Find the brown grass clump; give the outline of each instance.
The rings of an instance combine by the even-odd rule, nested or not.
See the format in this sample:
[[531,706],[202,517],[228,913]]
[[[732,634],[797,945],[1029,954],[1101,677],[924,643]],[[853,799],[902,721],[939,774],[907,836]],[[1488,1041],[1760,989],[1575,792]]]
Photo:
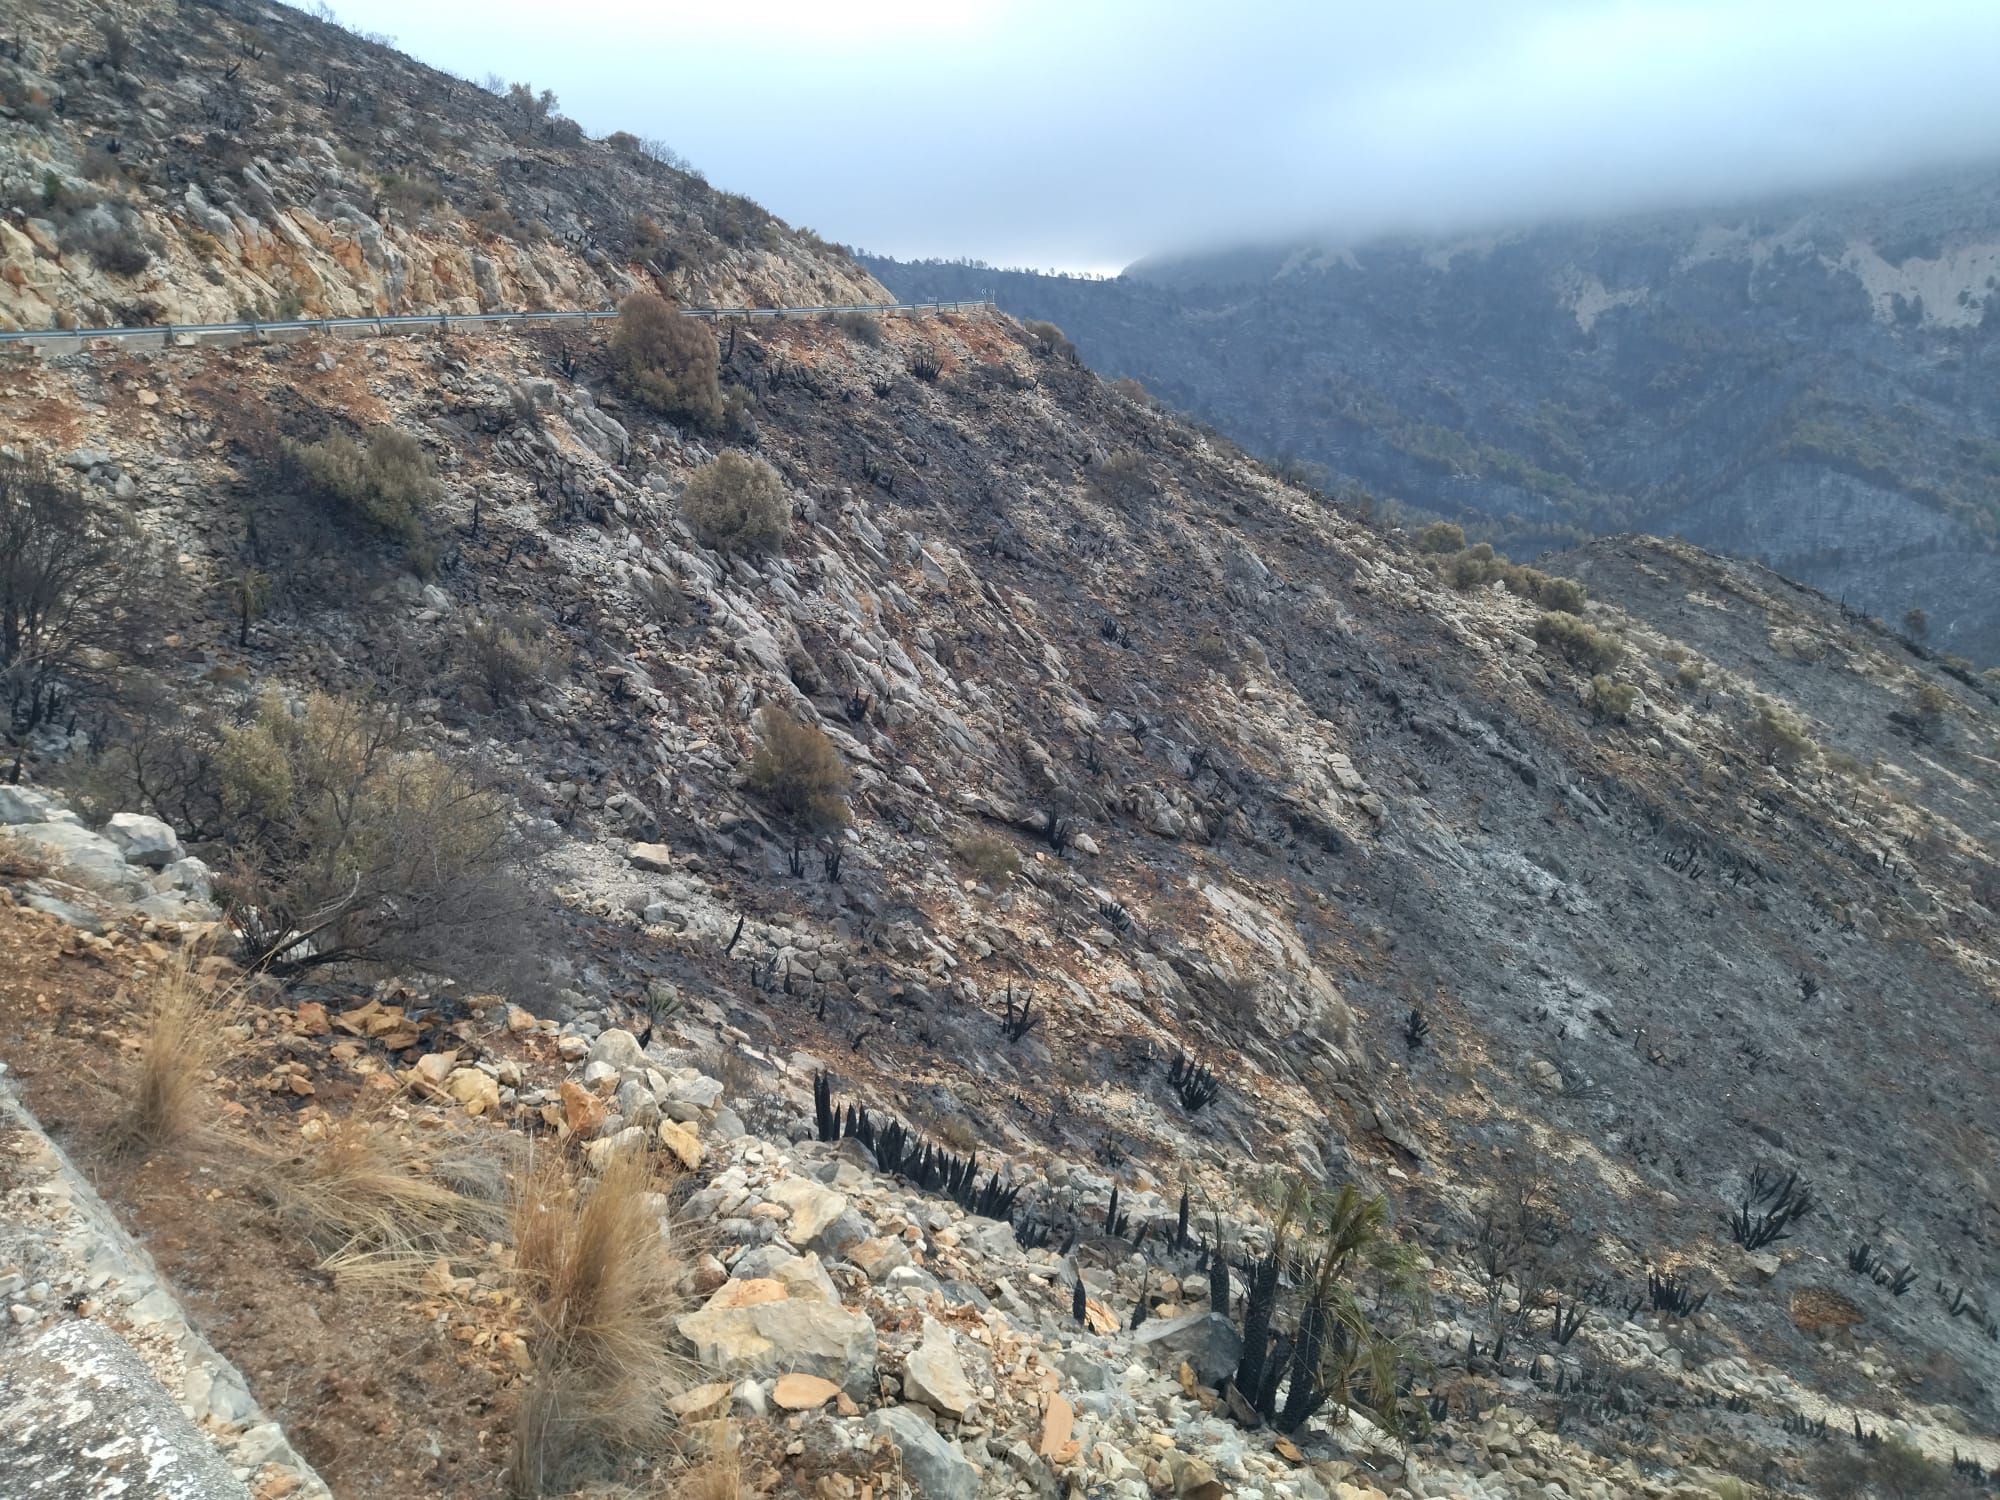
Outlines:
[[684,1256],[669,1238],[651,1159],[636,1150],[616,1155],[593,1181],[577,1174],[573,1158],[550,1158],[524,1175],[514,1210],[516,1271],[529,1310],[535,1347],[534,1370],[515,1422],[511,1493],[520,1498],[568,1492],[565,1487],[621,1450],[659,1450],[672,1434],[666,1400],[687,1387],[691,1369],[669,1347],[674,1323],[687,1305],[678,1290]]
[[184,947],[166,961],[148,987],[145,1028],[137,1059],[127,1083],[125,1103],[112,1127],[113,1150],[123,1153],[149,1153],[186,1138],[197,1125],[202,1081],[225,1057],[229,1039],[225,1029],[241,1006],[241,986],[223,985],[198,971],[196,954]]
[[269,1163],[266,1188],[279,1211],[321,1253],[319,1268],[347,1284],[413,1286],[468,1234],[497,1234],[505,1217],[496,1195],[465,1192],[478,1173],[464,1169],[474,1152],[455,1153],[453,1139],[404,1131],[385,1120],[351,1116],[330,1126],[320,1139]]

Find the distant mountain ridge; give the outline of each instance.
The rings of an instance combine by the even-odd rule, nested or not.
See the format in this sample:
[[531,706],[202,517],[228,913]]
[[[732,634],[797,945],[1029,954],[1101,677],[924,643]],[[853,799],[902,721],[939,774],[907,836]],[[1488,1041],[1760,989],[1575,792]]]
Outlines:
[[937,263],[864,262],[901,296],[938,297],[988,290],[1013,314],[1057,321],[1103,374],[1131,377],[1266,457],[1299,463],[1326,485],[1350,484],[1457,519],[1519,557],[1607,532],[1652,531],[1754,558],[1869,612],[1899,620],[1912,605],[1927,610],[1933,644],[1990,664],[2000,650],[2000,167],[1711,211],[1677,211],[1445,239],[1395,239],[1348,247],[1288,245],[1146,260],[1114,280],[1094,281]]

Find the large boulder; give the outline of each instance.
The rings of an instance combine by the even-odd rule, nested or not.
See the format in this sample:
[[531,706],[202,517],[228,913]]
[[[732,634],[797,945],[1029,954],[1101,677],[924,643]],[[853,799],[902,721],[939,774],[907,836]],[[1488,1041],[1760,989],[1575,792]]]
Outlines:
[[57,877],[109,897],[132,901],[148,894],[144,874],[127,862],[122,850],[101,835],[72,822],[43,822],[11,826],[1,835],[15,849],[46,863]]
[[1162,1363],[1188,1362],[1200,1383],[1214,1388],[1237,1370],[1241,1355],[1241,1336],[1227,1317],[1212,1311],[1199,1311],[1173,1319],[1148,1321],[1130,1335],[1134,1349]]
[[154,869],[163,869],[181,858],[183,853],[179,839],[170,826],[158,818],[136,813],[122,812],[113,815],[102,830],[103,834],[131,863]]
[[962,1418],[978,1397],[966,1375],[949,1329],[927,1317],[924,1322],[921,1343],[906,1358],[904,1382],[904,1396],[954,1420]]
[[804,1177],[782,1179],[767,1191],[767,1197],[790,1211],[783,1235],[796,1249],[811,1249],[832,1257],[867,1238],[869,1230],[858,1214],[851,1211],[845,1196]]
[[75,822],[75,816],[50,794],[29,787],[0,785],[0,825],[7,826],[48,822]]
[[865,1315],[822,1300],[788,1297],[786,1284],[775,1279],[753,1278],[728,1281],[700,1310],[679,1320],[679,1332],[693,1345],[699,1363],[730,1378],[772,1378],[785,1373],[805,1373],[831,1380],[857,1400],[870,1395],[876,1384],[877,1341],[873,1324]]
[[590,1047],[586,1062],[606,1065],[622,1072],[627,1069],[647,1067],[648,1061],[638,1040],[631,1032],[620,1028],[609,1028],[600,1033]]
[[955,1444],[943,1438],[921,1414],[906,1405],[879,1409],[870,1416],[870,1428],[879,1436],[886,1437],[898,1453],[903,1476],[919,1500],[975,1500],[979,1484],[979,1471]]

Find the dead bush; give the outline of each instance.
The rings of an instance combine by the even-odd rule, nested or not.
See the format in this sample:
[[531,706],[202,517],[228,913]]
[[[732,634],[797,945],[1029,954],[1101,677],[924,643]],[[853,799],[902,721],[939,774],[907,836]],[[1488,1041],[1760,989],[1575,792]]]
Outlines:
[[241,990],[202,974],[194,951],[184,947],[170,955],[148,982],[143,1037],[124,1091],[124,1103],[112,1127],[113,1150],[137,1153],[156,1151],[184,1138],[198,1123],[201,1084],[228,1052],[226,1027],[240,1008]]
[[1107,457],[1091,465],[1087,476],[1091,491],[1096,498],[1108,504],[1130,504],[1147,498],[1156,493],[1156,485],[1143,459],[1136,452],[1124,451]]
[[759,743],[751,759],[746,778],[747,788],[797,831],[811,835],[830,834],[846,826],[851,818],[846,796],[852,778],[833,743],[823,731],[776,708],[766,706],[757,716]]
[[960,838],[954,845],[954,852],[962,863],[982,882],[997,889],[1004,887],[1021,869],[1020,855],[1010,840],[994,834],[975,833]]
[[685,1306],[677,1292],[684,1261],[661,1214],[665,1203],[644,1151],[615,1155],[593,1181],[575,1172],[573,1158],[550,1157],[524,1175],[513,1213],[516,1271],[530,1315],[534,1349],[533,1371],[515,1422],[510,1492],[522,1498],[565,1493],[615,1452],[661,1448],[670,1432],[666,1401],[687,1385],[691,1370],[671,1349],[675,1323]]
[[1758,699],[1749,730],[1751,743],[1767,766],[1789,768],[1811,760],[1818,752],[1803,720],[1782,704],[1770,699]]
[[1073,359],[1077,356],[1074,346],[1059,326],[1051,322],[1039,320],[1028,320],[1022,325],[1031,351],[1041,357]]
[[351,519],[410,546],[421,541],[425,513],[442,495],[431,461],[416,438],[387,425],[372,432],[364,446],[342,432],[309,444],[287,443],[283,449],[298,488]]
[[835,315],[833,324],[850,338],[869,347],[879,347],[883,341],[883,333],[879,317],[870,313],[848,312]]
[[516,958],[531,941],[526,932],[538,910],[521,877],[528,852],[510,820],[507,801],[461,761],[446,762],[414,745],[402,713],[392,707],[314,693],[296,710],[274,692],[266,695],[250,723],[223,729],[214,761],[217,799],[234,857],[221,885],[250,954],[263,964],[291,974],[335,963],[387,964],[433,972],[490,972],[502,953]]
[[709,432],[721,431],[727,414],[719,380],[719,357],[715,338],[705,326],[685,316],[659,296],[641,292],[628,297],[621,306],[611,342],[611,354],[618,381],[627,394],[659,414]]
[[759,554],[779,549],[791,528],[791,505],[783,480],[769,464],[753,456],[732,451],[723,453],[692,475],[681,498],[681,513],[703,545],[729,554]]
[[565,658],[559,640],[542,619],[528,611],[511,611],[475,619],[467,629],[460,646],[460,676],[470,692],[494,711],[526,699],[561,679]]
[[59,684],[91,650],[111,643],[122,611],[133,604],[134,567],[141,552],[129,528],[62,481],[47,463],[0,460],[0,690],[8,709],[8,729],[17,735],[32,731],[53,712]]

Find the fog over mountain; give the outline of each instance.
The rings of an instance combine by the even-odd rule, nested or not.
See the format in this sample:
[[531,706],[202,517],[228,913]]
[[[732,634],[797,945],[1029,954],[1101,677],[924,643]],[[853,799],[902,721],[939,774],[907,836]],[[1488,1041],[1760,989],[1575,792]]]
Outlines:
[[554,26],[546,7],[517,0],[412,7],[389,0],[346,0],[343,21],[390,34],[423,59],[477,79],[491,72],[549,87],[593,134],[622,129],[663,139],[712,175],[834,238],[900,257],[972,255],[995,263],[1111,270],[1149,253],[1315,231],[1337,239],[1694,202],[1863,177],[2000,149],[2000,92],[1992,89],[1990,59],[2000,48],[2000,8],[1973,0],[1920,0],[1891,7],[1860,0],[1652,0],[1609,6],[1562,0],[1424,0],[1389,8],[1267,2],[1242,6],[990,0],[944,8],[881,0],[833,8],[790,3],[702,10],[583,0]]

